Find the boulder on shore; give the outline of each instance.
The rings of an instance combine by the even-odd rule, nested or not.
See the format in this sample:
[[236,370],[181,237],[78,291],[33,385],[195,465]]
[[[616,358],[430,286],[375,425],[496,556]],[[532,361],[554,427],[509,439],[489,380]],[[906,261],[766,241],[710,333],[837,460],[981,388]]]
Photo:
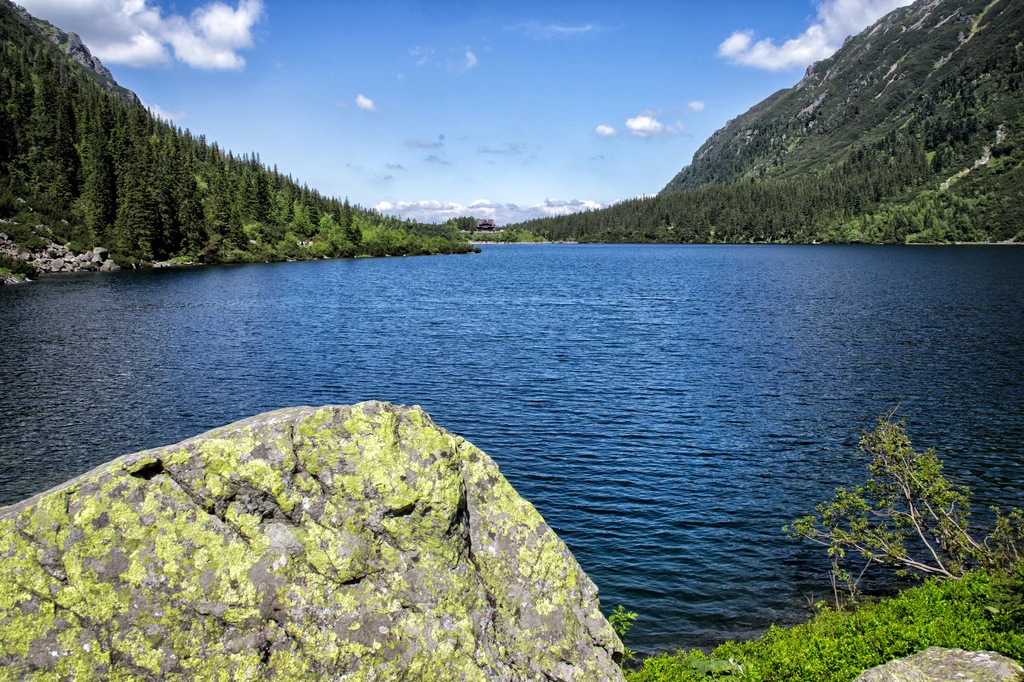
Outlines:
[[958,649],[932,647],[912,656],[864,671],[854,682],[1018,682],[1024,675],[1024,670],[1012,659],[997,653],[984,651],[969,652]]
[[18,679],[302,680],[589,681],[624,679],[616,663],[623,647],[599,608],[597,589],[537,511],[517,494],[486,453],[435,425],[421,409],[370,402],[348,407],[292,408],[260,415],[174,445],[121,457],[50,491],[0,511],[0,667]]

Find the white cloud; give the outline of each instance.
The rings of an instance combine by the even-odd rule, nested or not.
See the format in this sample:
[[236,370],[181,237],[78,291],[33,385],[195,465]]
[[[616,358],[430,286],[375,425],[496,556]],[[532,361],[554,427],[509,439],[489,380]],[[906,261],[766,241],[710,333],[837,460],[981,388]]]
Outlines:
[[594,129],[594,134],[600,137],[613,137],[618,134],[616,130],[611,126],[605,124],[601,124]]
[[443,141],[439,140],[435,141],[427,140],[410,139],[405,141],[405,146],[422,149],[436,149],[443,146]]
[[477,152],[480,155],[496,155],[517,156],[521,155],[529,149],[527,144],[515,142],[510,143],[504,143],[501,148],[494,148],[487,146],[479,146]]
[[697,100],[699,101],[692,101],[684,108],[683,113],[686,114],[697,114],[702,112],[705,110],[706,106],[705,102]]
[[19,0],[31,14],[51,22],[64,30],[78,33],[94,54],[107,63],[142,67],[169,62],[173,59],[200,69],[235,70],[245,67],[245,59],[237,52],[253,47],[252,29],[264,14],[262,0],[241,0],[233,7],[222,2],[211,2],[197,8],[187,17],[176,14],[164,15],[160,7],[147,0]]
[[647,111],[633,118],[627,119],[626,126],[632,136],[647,138],[660,135],[679,133],[685,129],[683,125],[677,122],[676,125],[668,126],[657,120],[655,112]]
[[769,37],[755,42],[755,33],[751,30],[736,31],[719,45],[718,54],[733,64],[775,71],[807,66],[813,62],[826,58],[838,50],[845,38],[860,31],[894,9],[910,4],[910,0],[823,0],[817,5],[817,18],[803,33],[778,45]]
[[479,219],[493,219],[499,225],[545,217],[565,215],[585,210],[594,210],[608,206],[609,202],[603,203],[587,200],[548,200],[532,206],[519,206],[515,204],[494,202],[487,199],[478,199],[467,205],[451,202],[444,203],[436,200],[416,201],[382,201],[373,208],[382,213],[400,216],[426,222],[443,222],[451,218],[471,215]]
[[435,154],[431,154],[424,158],[424,161],[435,165],[444,166],[449,166],[453,165],[452,163],[443,159]]
[[159,105],[153,104],[144,104],[154,116],[168,122],[179,122],[187,117],[186,112],[169,112],[162,109]]
[[[470,70],[478,65],[479,59],[476,53],[468,47],[450,47],[438,49],[434,47],[414,46],[408,50],[409,55],[413,57],[416,67],[423,67],[428,66],[444,69],[455,73],[459,73]],[[398,75],[400,80],[406,77],[402,74]]]
[[372,99],[366,97],[362,94],[358,94],[355,100],[357,107],[363,110],[372,112],[376,111],[376,107]]
[[544,24],[537,22],[527,22],[508,27],[509,29],[521,32],[532,38],[539,40],[550,39],[562,39],[577,38],[599,33],[604,29],[599,25],[591,23],[575,25]]

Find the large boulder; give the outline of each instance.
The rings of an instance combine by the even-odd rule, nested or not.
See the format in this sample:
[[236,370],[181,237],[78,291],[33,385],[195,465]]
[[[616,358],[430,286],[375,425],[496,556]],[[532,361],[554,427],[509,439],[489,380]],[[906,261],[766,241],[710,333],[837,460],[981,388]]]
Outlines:
[[172,446],[124,456],[48,492],[0,511],[0,667],[16,678],[209,680],[375,680],[554,681],[620,680],[621,644],[599,609],[597,589],[531,504],[519,497],[489,457],[468,442],[441,429],[420,409],[370,402],[350,407],[294,408],[263,414]]
[[1024,674],[1024,670],[1014,660],[996,653],[983,651],[969,652],[958,649],[932,647],[910,657],[893,661],[887,664],[870,669],[859,676],[855,682],[1018,682]]

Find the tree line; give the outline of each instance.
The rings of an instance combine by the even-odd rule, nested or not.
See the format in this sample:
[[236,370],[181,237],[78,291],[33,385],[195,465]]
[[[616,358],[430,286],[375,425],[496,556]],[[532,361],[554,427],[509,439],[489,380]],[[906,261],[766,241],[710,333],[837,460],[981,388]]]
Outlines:
[[66,57],[3,3],[0,7],[0,219],[7,221],[0,228],[25,249],[40,249],[50,240],[71,242],[76,251],[103,244],[121,264],[175,259],[208,263],[378,255],[465,253],[474,249],[456,228],[393,218],[323,194],[263,163],[257,153],[236,156],[204,138],[156,118],[136,101],[123,100],[103,89],[81,66]]

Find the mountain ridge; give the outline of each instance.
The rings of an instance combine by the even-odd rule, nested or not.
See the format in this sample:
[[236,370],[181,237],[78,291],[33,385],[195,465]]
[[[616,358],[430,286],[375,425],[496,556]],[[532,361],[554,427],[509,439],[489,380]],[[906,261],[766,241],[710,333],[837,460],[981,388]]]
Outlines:
[[108,91],[128,103],[142,103],[134,92],[118,84],[111,72],[83,41],[79,35],[73,32],[66,32],[47,21],[33,16],[24,8],[9,0],[3,0],[31,27],[79,64],[102,86]]
[[[849,36],[834,54],[809,66],[801,80],[791,88],[780,90],[729,122],[709,137],[692,159],[661,191],[674,191],[750,177],[789,177],[839,160],[867,135],[876,139],[905,123],[908,113],[905,100],[919,98],[930,86],[977,56],[963,51],[980,32],[993,29],[997,19],[1014,6],[1010,0],[922,0],[888,13],[857,35]],[[801,147],[818,141],[813,160]],[[837,134],[839,126],[851,127],[858,137]]]
[[1024,212],[1024,3],[1007,0],[920,0],[890,13],[845,42],[835,54],[810,66],[796,86],[774,93],[716,130],[658,195],[625,201],[602,210],[525,222],[516,226],[552,240],[595,242],[730,243],[763,242],[802,243],[946,243],[1024,240],[1020,217]]

